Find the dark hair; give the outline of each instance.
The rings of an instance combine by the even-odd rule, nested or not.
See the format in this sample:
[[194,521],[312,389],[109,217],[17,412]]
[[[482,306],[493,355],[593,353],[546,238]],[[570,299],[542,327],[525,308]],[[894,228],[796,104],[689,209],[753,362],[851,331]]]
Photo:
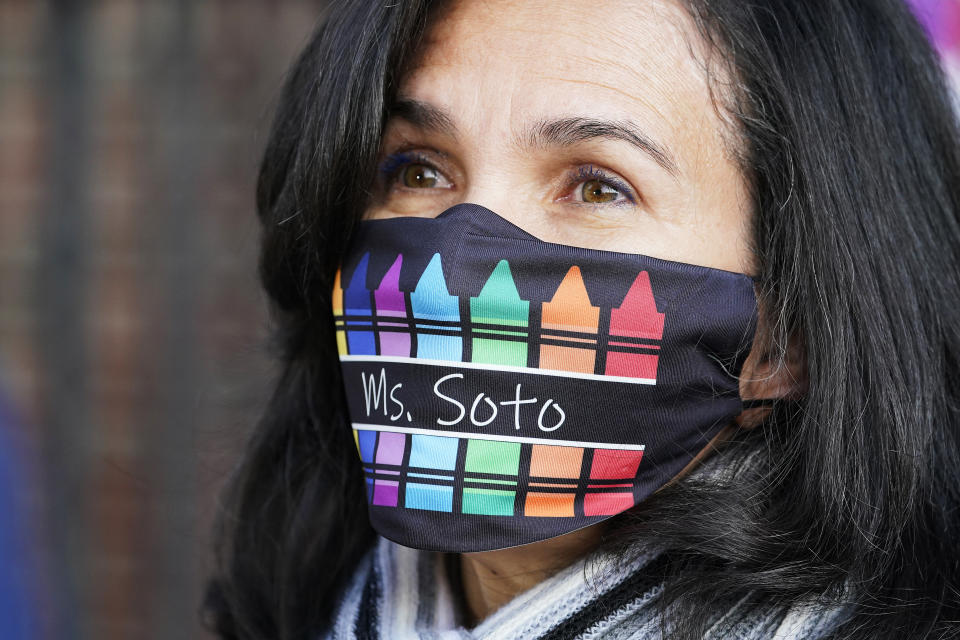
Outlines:
[[[626,554],[636,539],[655,539],[669,558],[667,600],[682,606],[676,637],[700,638],[710,613],[742,597],[780,608],[809,597],[842,598],[851,611],[837,638],[953,638],[960,622],[960,138],[942,71],[925,35],[902,0],[684,0],[732,83],[716,87],[718,104],[736,132],[744,176],[751,188],[767,358],[777,362],[791,337],[799,337],[805,351],[808,385],[804,399],[774,412],[760,428],[740,431],[723,455],[758,453],[761,461],[733,483],[705,485],[694,477],[676,483],[616,518],[608,544]],[[209,624],[224,638],[312,638],[328,626],[337,598],[360,557],[376,539],[367,520],[364,482],[347,421],[333,330],[330,295],[336,266],[366,203],[386,113],[401,73],[425,30],[433,2],[420,0],[386,3],[352,0],[340,3],[321,24],[286,81],[261,169],[256,202],[263,227],[260,273],[274,309],[282,368],[276,390],[229,488],[217,529],[219,564],[204,602]]]

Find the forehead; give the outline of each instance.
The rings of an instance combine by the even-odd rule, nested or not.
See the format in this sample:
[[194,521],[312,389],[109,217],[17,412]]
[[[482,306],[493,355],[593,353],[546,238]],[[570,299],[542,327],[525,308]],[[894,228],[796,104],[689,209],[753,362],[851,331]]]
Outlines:
[[404,95],[447,108],[458,121],[457,127],[479,136],[520,131],[529,119],[563,115],[584,115],[636,122],[646,135],[670,148],[677,147],[680,165],[690,153],[719,148],[719,118],[713,109],[704,68],[705,48],[685,9],[670,1],[615,2],[570,0],[556,1],[473,0],[451,4],[433,20],[418,54],[400,88]]

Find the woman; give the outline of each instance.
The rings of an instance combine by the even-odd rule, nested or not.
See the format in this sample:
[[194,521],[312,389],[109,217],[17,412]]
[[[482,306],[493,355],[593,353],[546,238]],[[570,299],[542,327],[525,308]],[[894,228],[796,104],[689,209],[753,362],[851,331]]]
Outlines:
[[[347,2],[334,6],[290,73],[263,162],[257,196],[263,228],[261,275],[275,309],[283,369],[273,397],[232,484],[219,527],[221,563],[205,606],[222,638],[437,637],[956,638],[960,619],[960,396],[960,247],[957,126],[935,57],[903,2],[648,0],[634,3]],[[576,297],[591,311],[574,314],[581,330],[543,338]],[[417,316],[417,288],[430,272],[439,278],[426,315]],[[579,448],[569,504],[560,499],[562,467]],[[582,370],[582,335],[607,336]],[[618,473],[591,476],[602,458]],[[437,460],[449,441],[450,467]],[[415,334],[411,318],[430,321]]]

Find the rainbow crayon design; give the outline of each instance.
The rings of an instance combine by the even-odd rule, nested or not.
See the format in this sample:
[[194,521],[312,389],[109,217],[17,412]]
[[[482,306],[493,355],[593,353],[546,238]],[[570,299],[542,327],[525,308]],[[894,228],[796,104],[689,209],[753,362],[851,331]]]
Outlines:
[[[366,252],[361,259],[354,272],[348,287],[344,292],[345,322],[347,338],[347,346],[350,354],[357,355],[376,355],[376,343],[374,334],[372,330],[372,309],[370,293],[366,285],[367,269],[370,255]],[[368,327],[364,329],[355,327]]]
[[657,311],[648,272],[642,270],[633,282],[620,307],[611,310],[610,337],[606,359],[605,374],[639,378],[656,381],[659,345],[649,343],[662,339],[664,324],[664,314]]
[[461,362],[463,354],[462,328],[460,322],[459,298],[449,293],[443,272],[440,253],[435,253],[420,277],[414,290],[410,296],[411,310],[416,322],[417,338],[416,357],[421,358]]
[[[613,515],[634,505],[633,493],[644,449],[619,449],[528,443],[472,437],[468,438],[395,432],[378,427],[374,431],[365,427],[353,431],[366,478],[368,503],[379,506],[494,516],[571,517]],[[523,459],[530,460],[528,465],[520,464]]]
[[[381,281],[380,285],[374,292],[380,348],[380,355],[407,357],[411,355],[411,340],[410,327],[406,320],[407,311],[403,293],[398,286],[403,255],[399,254]],[[401,322],[390,322],[382,319],[391,317],[402,318]]]
[[343,316],[344,311],[343,302],[343,291],[341,281],[341,269],[337,268],[332,294],[332,304],[335,321],[336,331],[336,341],[339,355],[343,355],[347,354],[347,346],[345,328]]
[[503,259],[499,261],[478,295],[470,298],[470,312],[474,335],[472,342],[472,362],[518,366],[527,366],[527,343],[529,308],[530,302],[521,299],[510,270],[508,261]]
[[[600,309],[592,306],[578,266],[574,265],[568,271],[550,301],[543,303],[541,309],[541,341],[539,357],[539,367],[545,369],[564,370],[593,374],[595,370]],[[570,332],[581,334],[574,336]]]

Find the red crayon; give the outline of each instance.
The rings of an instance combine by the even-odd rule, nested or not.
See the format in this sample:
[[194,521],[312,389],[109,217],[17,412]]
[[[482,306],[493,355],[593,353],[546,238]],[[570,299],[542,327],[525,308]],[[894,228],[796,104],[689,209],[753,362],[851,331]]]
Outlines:
[[655,382],[657,373],[658,355],[650,352],[659,349],[659,345],[654,342],[662,339],[665,315],[658,312],[648,272],[642,270],[634,281],[620,306],[611,311],[608,351],[606,358],[605,374],[637,378]]

